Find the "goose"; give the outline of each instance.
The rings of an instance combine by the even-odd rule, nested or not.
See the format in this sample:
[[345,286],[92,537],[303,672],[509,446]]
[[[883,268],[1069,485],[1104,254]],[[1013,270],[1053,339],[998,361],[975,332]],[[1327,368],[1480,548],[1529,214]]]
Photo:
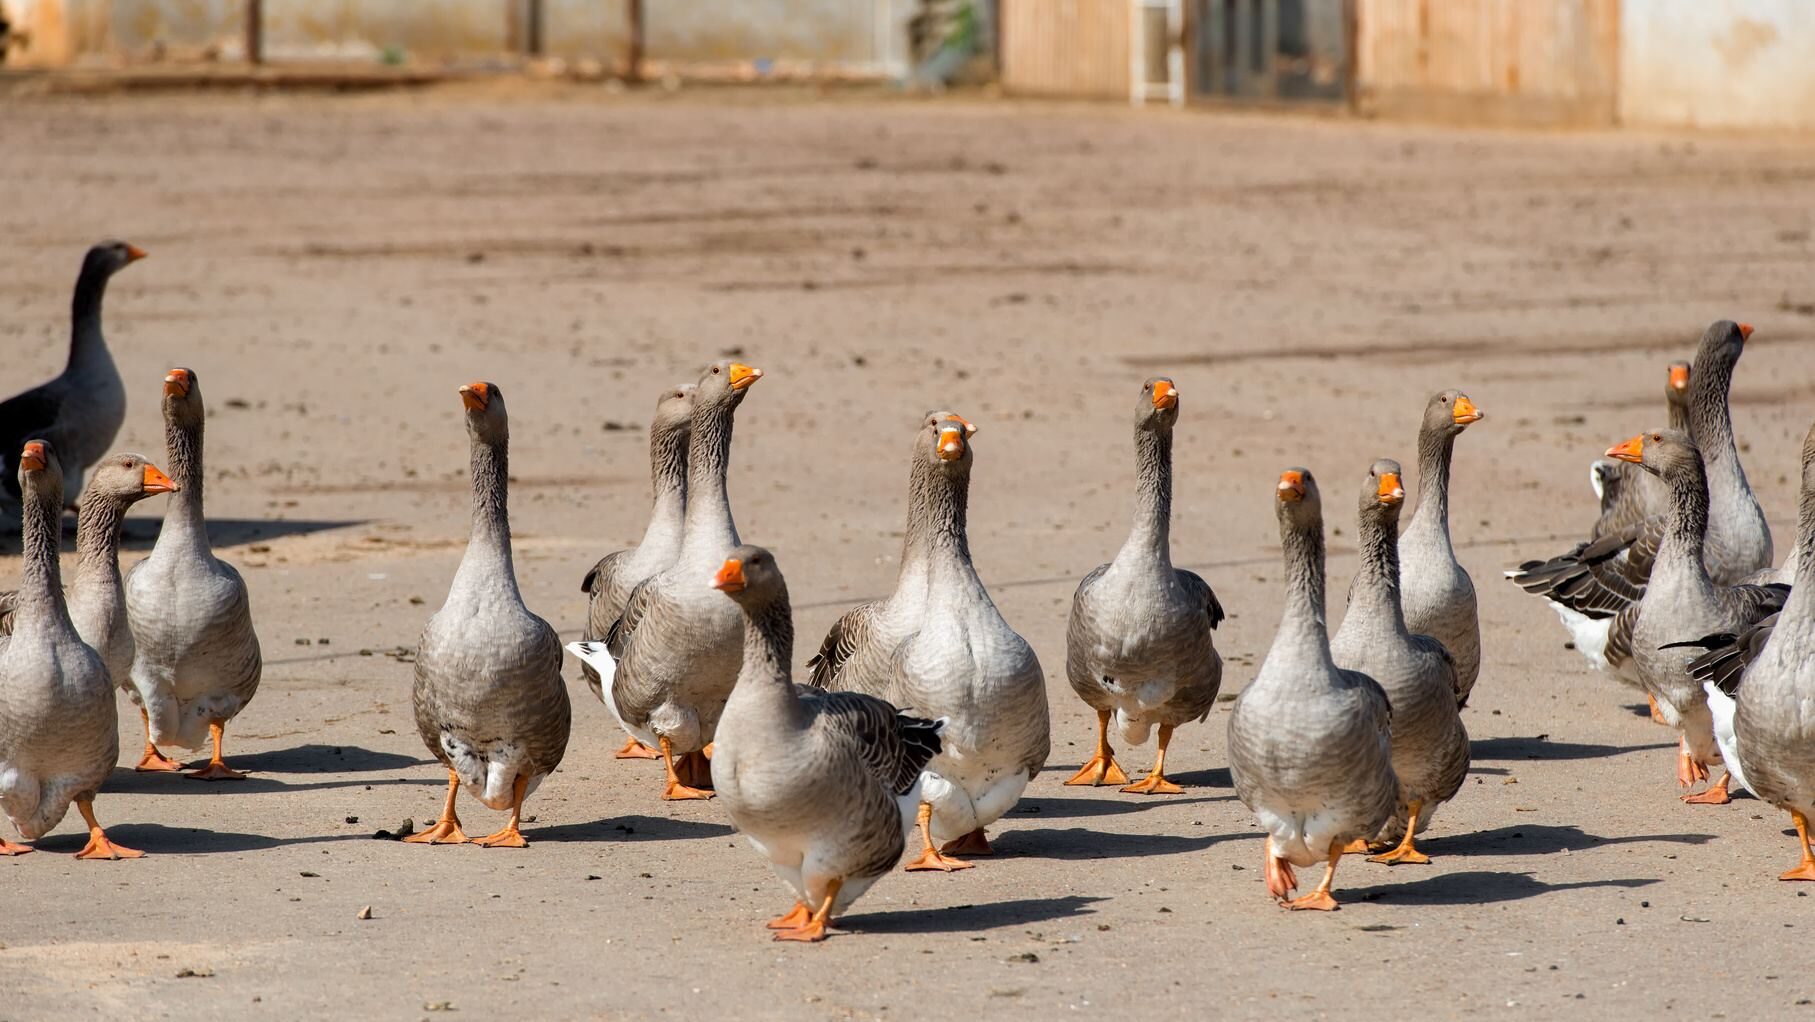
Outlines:
[[[1687,668],[1696,655],[1679,644],[1696,637],[1718,632],[1740,632],[1782,606],[1783,586],[1719,585],[1712,580],[1704,562],[1704,545],[1709,526],[1709,487],[1700,452],[1688,434],[1662,428],[1634,436],[1606,453],[1658,474],[1671,488],[1673,505],[1644,597],[1617,614],[1609,630],[1608,646],[1629,649],[1642,686],[1654,698],[1667,724],[1680,732],[1678,780],[1686,788],[1707,777],[1706,765],[1718,756],[1705,691]],[[1726,776],[1702,793],[1684,796],[1684,801],[1696,804],[1724,804],[1729,800]]]
[[1470,576],[1456,559],[1449,531],[1449,482],[1454,440],[1470,425],[1484,418],[1484,413],[1461,391],[1448,390],[1437,393],[1427,402],[1418,438],[1419,466],[1419,502],[1397,543],[1403,581],[1401,595],[1406,626],[1411,633],[1428,635],[1438,640],[1452,656],[1456,665],[1458,706],[1466,706],[1480,667],[1480,634],[1476,595]]
[[[1209,584],[1193,572],[1172,567],[1169,538],[1172,485],[1171,435],[1179,414],[1177,389],[1169,378],[1154,378],[1143,384],[1134,421],[1138,479],[1134,522],[1129,537],[1113,561],[1099,566],[1084,577],[1073,598],[1067,635],[1067,673],[1072,689],[1098,714],[1097,751],[1065,785],[1127,784],[1120,791],[1147,794],[1182,791],[1164,776],[1165,755],[1174,731],[1180,724],[1204,720],[1215,703],[1222,676],[1222,661],[1213,644],[1212,633],[1225,614]],[[1143,780],[1129,785],[1109,745],[1108,730],[1112,717],[1124,741],[1139,745],[1157,724],[1158,744],[1154,767]]]
[[889,599],[852,610],[834,625],[813,665],[815,687],[862,692],[921,716],[946,720],[941,752],[928,764],[916,822],[924,850],[906,869],[950,872],[974,865],[956,856],[991,854],[985,829],[1006,814],[1045,763],[1050,750],[1049,711],[1043,672],[1031,646],[1004,621],[976,572],[968,548],[967,511],[974,425],[954,413],[928,413],[915,439],[910,477],[910,511],[897,590]]
[[[94,470],[93,479],[79,501],[77,535],[78,556],[74,578],[66,594],[69,613],[81,639],[101,655],[111,681],[132,697],[137,695],[129,677],[135,649],[126,617],[125,597],[118,561],[120,534],[125,511],[133,504],[152,495],[175,491],[175,485],[162,471],[138,454],[122,453],[106,457]],[[181,764],[162,755],[150,738],[149,718],[140,710],[146,733],[146,751],[136,769],[142,771],[180,770]],[[0,593],[0,634],[11,633],[19,592]]]
[[561,646],[554,629],[524,606],[514,573],[508,515],[508,417],[501,389],[493,382],[477,381],[459,387],[469,439],[473,505],[470,538],[443,605],[427,622],[419,644],[413,688],[415,718],[422,741],[448,770],[448,787],[442,812],[433,827],[404,839],[407,843],[467,844],[455,808],[461,788],[490,809],[511,812],[503,829],[470,842],[483,847],[527,847],[520,830],[523,802],[560,763],[570,734],[571,708],[561,669]]
[[[585,575],[580,588],[589,595],[587,622],[583,636],[584,640],[602,640],[613,622],[617,620],[632,589],[672,563],[680,548],[687,494],[687,458],[696,385],[684,384],[665,390],[659,399],[649,434],[651,469],[654,496],[649,522],[638,546],[606,555]],[[659,753],[632,736],[614,755],[620,759],[659,759]],[[604,702],[605,696],[598,672],[582,660],[582,673],[595,696]]]
[[711,587],[729,596],[743,613],[743,653],[738,678],[719,722],[711,765],[714,787],[736,827],[795,892],[795,907],[768,924],[780,941],[817,941],[825,938],[827,925],[900,861],[916,820],[924,766],[940,751],[943,722],[903,714],[887,702],[860,693],[823,691],[791,683],[793,629],[786,585],[770,552],[749,545],[737,547],[711,578]]
[[741,656],[742,619],[737,607],[704,583],[740,542],[727,496],[727,476],[735,413],[750,387],[763,377],[763,371],[737,362],[717,362],[706,369],[697,386],[691,420],[687,474],[689,490],[681,545],[670,566],[636,586],[602,643],[581,643],[575,654],[599,672],[606,703],[630,736],[659,750],[665,769],[663,800],[706,799],[704,753],[736,678]]
[[[1768,525],[1746,478],[1732,429],[1729,393],[1734,369],[1754,328],[1748,325],[1721,320],[1711,325],[1700,340],[1688,379],[1688,434],[1706,458],[1706,476],[1710,494],[1708,527],[1703,556],[1708,575],[1715,585],[1735,584],[1771,567],[1772,544]],[[1567,553],[1545,560],[1527,560],[1505,576],[1528,592],[1544,597],[1571,635],[1574,645],[1592,666],[1632,685],[1638,680],[1628,647],[1609,639],[1616,617],[1642,598],[1670,518],[1663,513],[1581,543]]]
[[1404,498],[1400,463],[1387,458],[1373,463],[1360,495],[1358,539],[1361,565],[1350,589],[1347,613],[1330,646],[1335,666],[1373,678],[1385,693],[1392,709],[1391,763],[1400,785],[1399,800],[1405,811],[1394,816],[1380,836],[1391,847],[1369,860],[1389,864],[1430,862],[1415,846],[1415,835],[1427,826],[1436,808],[1456,795],[1465,779],[1470,762],[1470,745],[1456,701],[1455,662],[1441,644],[1429,636],[1412,634],[1406,626],[1400,604],[1397,544],[1399,510]]
[[[1265,829],[1264,872],[1268,893],[1290,910],[1331,910],[1339,908],[1330,891],[1337,863],[1352,842],[1376,836],[1395,814],[1399,782],[1393,768],[1390,737],[1392,712],[1383,688],[1366,674],[1337,667],[1332,658],[1325,619],[1325,552],[1320,494],[1310,471],[1296,467],[1282,472],[1276,490],[1276,509],[1284,555],[1287,601],[1274,641],[1254,680],[1236,697],[1228,727],[1230,769],[1237,796]],[[1324,876],[1312,893],[1288,900],[1298,885],[1293,866],[1307,866],[1324,861]]]
[[236,568],[214,555],[205,529],[203,442],[205,413],[197,375],[189,368],[175,368],[165,376],[163,401],[168,463],[176,489],[150,556],[134,565],[124,577],[127,616],[135,648],[129,678],[149,721],[149,741],[194,749],[212,740],[210,763],[186,776],[200,780],[238,780],[246,775],[227,766],[223,758],[224,726],[248,705],[259,687],[262,662],[245,583]]
[[[58,825],[73,801],[88,827],[89,839],[77,859],[139,858],[144,853],[112,842],[94,816],[93,802],[100,784],[109,776],[118,756],[117,720],[113,690],[102,656],[81,639],[70,616],[61,585],[58,551],[64,486],[58,460],[50,441],[33,440],[23,444],[17,460],[22,500],[23,577],[12,632],[0,645],[0,807],[24,841],[34,841]],[[0,839],[0,854],[17,855],[33,851],[33,847]]]
[[[1668,514],[1670,493],[1657,477],[1617,460],[1601,458],[1596,460],[1591,474],[1600,503],[1600,514],[1590,534],[1590,540],[1628,528],[1652,516]],[[1688,395],[1691,367],[1688,362],[1679,361],[1668,364],[1665,393],[1668,427],[1681,432],[1689,432]]]
[[70,353],[64,372],[48,382],[0,402],[0,500],[15,501],[19,498],[17,474],[19,452],[26,441],[37,436],[55,445],[65,466],[63,506],[73,505],[81,491],[85,471],[106,454],[124,421],[126,404],[125,388],[102,333],[102,306],[107,283],[114,274],[147,255],[144,250],[122,241],[106,241],[87,250],[73,293]]

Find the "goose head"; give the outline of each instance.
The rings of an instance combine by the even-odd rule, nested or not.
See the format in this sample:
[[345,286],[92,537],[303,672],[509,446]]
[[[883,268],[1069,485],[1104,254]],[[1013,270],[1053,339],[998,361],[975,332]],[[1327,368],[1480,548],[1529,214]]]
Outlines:
[[970,439],[977,431],[977,426],[957,413],[946,411],[930,411],[924,417],[922,427],[916,439],[916,458],[925,459],[932,465],[950,471],[968,471],[971,461]]
[[695,404],[695,397],[698,388],[692,382],[671,387],[663,391],[658,400],[652,431],[657,433],[676,430],[684,430],[689,427]]
[[1701,453],[1687,432],[1668,429],[1658,429],[1636,435],[1606,451],[1607,457],[1634,464],[1655,475],[1669,479],[1701,464]]
[[1737,363],[1754,331],[1751,325],[1722,319],[1710,325],[1704,333],[1698,346],[1694,361],[1695,374],[1717,367],[1730,371]]
[[1149,431],[1169,431],[1177,421],[1179,411],[1178,407],[1179,391],[1169,377],[1154,377],[1143,384],[1136,410],[1136,425],[1138,429]]
[[762,547],[746,544],[735,549],[710,578],[711,587],[726,594],[739,604],[748,608],[768,606],[785,593],[782,576],[772,554]]
[[62,472],[57,456],[50,441],[42,439],[34,439],[23,445],[19,465],[19,481],[22,493],[34,497],[41,497],[60,503],[62,492]]
[[469,434],[480,442],[494,445],[508,440],[508,418],[501,390],[497,384],[487,381],[475,381],[458,387],[464,410]]
[[1403,484],[1403,472],[1399,462],[1385,458],[1374,461],[1361,490],[1360,501],[1360,517],[1363,522],[1380,521],[1389,524],[1396,523],[1406,494]]
[[1321,530],[1321,502],[1319,490],[1312,474],[1308,469],[1295,467],[1282,471],[1276,486],[1276,512],[1282,532],[1292,531]]
[[106,278],[147,255],[144,250],[126,242],[114,240],[100,243],[90,248],[85,256],[82,273],[86,275],[96,275]]
[[178,367],[170,370],[164,378],[162,403],[166,420],[185,425],[199,425],[204,417],[204,409],[197,376],[193,369]]
[[176,491],[178,486],[163,472],[141,455],[130,453],[117,453],[106,458],[96,466],[82,497],[84,503],[91,500],[105,500],[124,507],[151,496]]
[[1442,435],[1454,436],[1463,431],[1469,425],[1482,419],[1485,414],[1460,390],[1444,390],[1434,395],[1427,404],[1422,429]]
[[710,365],[702,375],[695,391],[694,400],[698,408],[736,407],[742,400],[746,391],[764,376],[764,371],[736,361],[720,361]]
[[1685,361],[1677,361],[1669,364],[1667,380],[1666,398],[1669,405],[1686,406],[1691,373],[1691,364]]

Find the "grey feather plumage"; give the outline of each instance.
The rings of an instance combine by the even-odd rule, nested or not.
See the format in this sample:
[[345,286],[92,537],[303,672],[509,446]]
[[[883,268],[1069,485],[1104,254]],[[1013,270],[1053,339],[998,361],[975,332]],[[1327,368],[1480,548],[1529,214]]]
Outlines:
[[1455,659],[1460,705],[1466,705],[1480,669],[1481,646],[1476,593],[1469,574],[1456,558],[1449,528],[1449,482],[1454,440],[1469,425],[1483,416],[1460,391],[1442,391],[1428,400],[1418,436],[1419,468],[1419,503],[1398,542],[1402,581],[1402,602],[1407,627],[1415,634],[1427,634],[1439,640]]

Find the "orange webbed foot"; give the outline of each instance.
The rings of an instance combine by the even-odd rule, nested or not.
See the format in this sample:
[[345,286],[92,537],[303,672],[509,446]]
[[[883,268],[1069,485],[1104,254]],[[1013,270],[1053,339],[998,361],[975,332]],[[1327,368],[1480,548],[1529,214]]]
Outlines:
[[1128,783],[1128,778],[1116,762],[1112,752],[1095,754],[1069,779],[1063,783],[1069,786],[1085,786],[1122,785]]
[[135,771],[142,772],[175,772],[183,769],[183,764],[179,761],[165,756],[155,746],[148,743],[141,759],[134,767]]
[[1366,854],[1372,851],[1372,847],[1366,839],[1360,838],[1356,838],[1343,848],[1343,854]]
[[939,871],[948,873],[974,867],[974,863],[944,855],[934,848],[927,847],[920,857],[904,866],[905,871]]
[[1298,885],[1294,869],[1289,861],[1268,854],[1265,861],[1266,880],[1268,892],[1276,899],[1284,901]]
[[797,929],[807,924],[811,918],[811,912],[804,902],[797,901],[793,908],[787,913],[767,923],[766,928],[773,930],[790,930]]
[[84,848],[73,857],[80,859],[102,859],[107,860],[136,859],[144,856],[144,852],[123,846],[109,840],[103,831],[96,829],[91,835]]
[[11,856],[17,856],[31,853],[37,849],[29,845],[19,844],[0,838],[0,855]]
[[1677,773],[1678,784],[1683,787],[1691,787],[1700,782],[1708,779],[1709,775],[1705,764],[1698,762],[1689,750],[1686,741],[1679,741],[1679,751]]
[[989,844],[985,833],[980,827],[940,847],[940,853],[946,855],[979,855],[986,856],[994,854],[993,849]]
[[661,795],[661,799],[670,801],[683,800],[699,800],[710,799],[714,797],[714,792],[703,790],[681,783],[676,779],[666,784]]
[[471,840],[463,833],[457,819],[445,819],[439,821],[427,830],[402,838],[403,843],[434,844],[454,844],[467,843]]
[[1118,790],[1124,793],[1153,794],[1181,794],[1183,789],[1177,785],[1165,779],[1163,775],[1156,772],[1148,775],[1140,781],[1122,787]]
[[803,942],[819,942],[825,940],[827,935],[825,923],[817,920],[811,920],[798,927],[776,932],[772,938],[776,941]]
[[236,780],[245,780],[248,774],[228,768],[223,762],[216,760],[197,770],[190,772],[185,775],[189,779],[205,781]]
[[1730,773],[1725,773],[1719,781],[1701,793],[1682,796],[1680,800],[1687,804],[1708,805],[1724,805],[1730,803],[1731,799],[1728,787],[1731,777]]
[[514,821],[496,833],[472,841],[476,846],[491,848],[503,847],[514,848],[528,848],[528,843],[521,833]]
[[613,754],[615,759],[660,759],[660,752],[632,737],[627,739],[626,743]]
[[1815,881],[1815,860],[1804,860],[1799,866],[1780,875],[1779,881]]
[[1431,860],[1424,854],[1416,850],[1412,844],[1408,842],[1396,847],[1390,851],[1370,856],[1367,861],[1391,865],[1404,864],[1429,864]]
[[1292,901],[1283,903],[1285,908],[1294,911],[1312,910],[1317,911],[1334,911],[1338,909],[1339,905],[1327,890],[1319,889]]

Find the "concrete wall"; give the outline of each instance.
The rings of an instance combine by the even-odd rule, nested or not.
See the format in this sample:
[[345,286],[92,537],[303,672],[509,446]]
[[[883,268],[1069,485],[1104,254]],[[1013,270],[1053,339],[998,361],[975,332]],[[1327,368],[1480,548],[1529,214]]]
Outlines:
[[1815,3],[1810,0],[1623,0],[1618,114],[1622,123],[1644,126],[1815,129]]

